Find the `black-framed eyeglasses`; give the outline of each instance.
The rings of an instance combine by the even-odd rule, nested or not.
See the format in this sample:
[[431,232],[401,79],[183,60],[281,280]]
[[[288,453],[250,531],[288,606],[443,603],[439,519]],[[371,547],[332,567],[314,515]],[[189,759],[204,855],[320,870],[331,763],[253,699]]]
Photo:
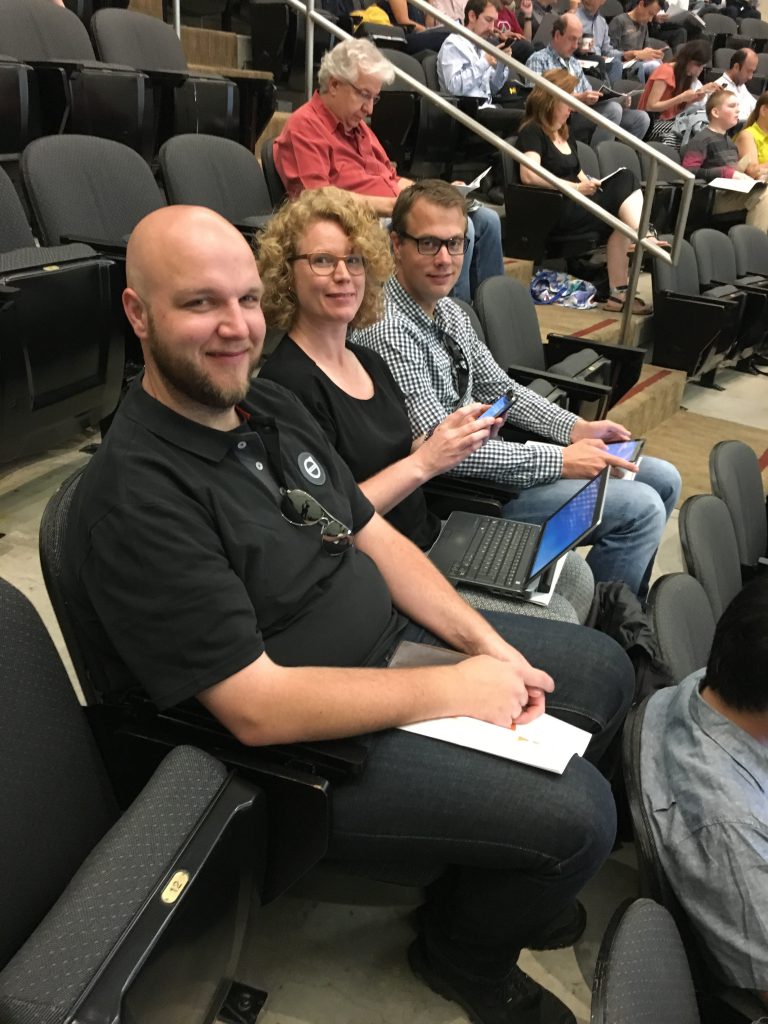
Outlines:
[[326,510],[315,498],[304,490],[281,488],[281,503],[280,508],[283,518],[292,524],[300,527],[320,525],[323,550],[332,555],[342,555],[352,544],[352,530]]
[[311,270],[319,276],[330,276],[335,273],[337,267],[340,261],[344,263],[348,272],[352,276],[361,276],[365,271],[366,265],[365,258],[359,254],[351,254],[344,256],[337,256],[333,254],[324,252],[315,252],[295,255],[289,258],[288,262],[294,262],[300,260],[306,260]]
[[377,105],[381,98],[379,94],[375,95],[366,90],[361,89],[351,82],[344,80],[347,85],[366,103],[368,103],[373,106]]
[[457,392],[460,398],[465,394],[469,380],[469,365],[463,351],[457,342],[444,329],[439,328],[439,336],[451,358],[453,374]]
[[417,237],[402,231],[399,237],[413,241],[416,245],[419,254],[429,256],[436,256],[444,245],[449,255],[456,256],[465,254],[470,241],[466,235],[455,236],[445,239],[434,236]]

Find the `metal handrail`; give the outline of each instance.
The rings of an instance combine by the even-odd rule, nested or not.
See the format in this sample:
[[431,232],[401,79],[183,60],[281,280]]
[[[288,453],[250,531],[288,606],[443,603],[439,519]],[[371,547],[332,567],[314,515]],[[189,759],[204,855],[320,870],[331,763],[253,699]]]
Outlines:
[[[435,19],[505,63],[518,74],[551,93],[598,125],[606,128],[628,145],[647,156],[650,162],[646,179],[640,221],[636,232],[621,221],[552,173],[530,159],[521,151],[392,64],[395,76],[497,150],[507,154],[575,202],[580,204],[613,229],[622,233],[636,245],[630,260],[628,283],[620,327],[620,344],[628,344],[633,302],[641,269],[643,251],[648,251],[652,257],[671,264],[677,262],[695,180],[694,175],[652,147],[635,137],[568,93],[514,59],[508,54],[447,17],[425,0],[408,0]],[[657,184],[659,163],[682,180],[682,195],[673,234],[671,250],[667,252],[646,241],[653,198]],[[332,35],[342,39],[354,38],[315,9],[315,0],[285,0],[289,5],[306,16],[306,78],[308,100],[312,95],[314,71],[314,26],[318,24]]]

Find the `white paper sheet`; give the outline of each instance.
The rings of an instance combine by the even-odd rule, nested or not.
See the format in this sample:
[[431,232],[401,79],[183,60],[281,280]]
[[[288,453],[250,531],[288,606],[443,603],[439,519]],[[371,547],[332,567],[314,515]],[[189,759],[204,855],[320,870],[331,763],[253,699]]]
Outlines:
[[588,732],[545,714],[528,724],[518,726],[514,729],[505,728],[472,718],[462,717],[431,720],[401,727],[406,731],[488,753],[500,757],[543,769],[561,775],[573,755],[583,756],[591,737]]

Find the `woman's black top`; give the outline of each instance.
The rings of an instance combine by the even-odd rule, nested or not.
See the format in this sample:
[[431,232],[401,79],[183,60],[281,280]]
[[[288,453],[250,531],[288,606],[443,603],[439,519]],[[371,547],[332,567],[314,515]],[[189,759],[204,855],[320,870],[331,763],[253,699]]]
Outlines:
[[[338,387],[287,334],[261,370],[260,377],[278,382],[294,392],[317,420],[333,446],[348,465],[356,481],[363,481],[411,453],[412,436],[404,398],[384,360],[373,351],[351,343],[346,344],[359,360],[373,382],[374,394],[370,399],[356,399]],[[429,512],[420,487],[405,498],[384,516],[392,525],[424,550],[429,549],[440,529],[440,520]]]
[[[581,168],[574,141],[569,144],[573,147],[571,153],[563,154],[538,124],[532,122],[524,127],[519,134],[516,145],[522,152],[535,152],[540,156],[542,167],[565,180],[576,182]],[[631,170],[624,168],[610,178],[589,198],[603,209],[616,216],[621,205],[639,186],[637,178]],[[612,229],[588,210],[575,202],[563,203],[557,226],[558,233],[575,232],[595,232],[601,236],[607,236]]]
[[570,181],[577,181],[580,168],[579,160],[574,148],[569,154],[562,153],[547,134],[536,123],[529,123],[520,131],[515,147],[524,152],[535,152],[540,156],[542,167],[561,178]]

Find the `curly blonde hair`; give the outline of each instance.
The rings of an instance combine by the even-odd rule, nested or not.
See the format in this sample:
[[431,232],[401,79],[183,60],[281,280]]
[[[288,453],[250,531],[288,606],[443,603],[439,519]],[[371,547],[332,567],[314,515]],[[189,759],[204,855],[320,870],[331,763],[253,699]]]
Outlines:
[[364,294],[360,307],[350,325],[353,329],[367,327],[383,317],[383,285],[392,272],[393,266],[388,237],[371,208],[342,190],[332,186],[302,192],[298,198],[283,205],[271,219],[258,241],[258,265],[264,287],[263,308],[268,326],[288,330],[294,323],[299,310],[293,287],[294,279],[291,258],[298,255],[299,239],[313,222],[330,221],[337,223],[347,236],[353,249],[364,257],[366,269]]

